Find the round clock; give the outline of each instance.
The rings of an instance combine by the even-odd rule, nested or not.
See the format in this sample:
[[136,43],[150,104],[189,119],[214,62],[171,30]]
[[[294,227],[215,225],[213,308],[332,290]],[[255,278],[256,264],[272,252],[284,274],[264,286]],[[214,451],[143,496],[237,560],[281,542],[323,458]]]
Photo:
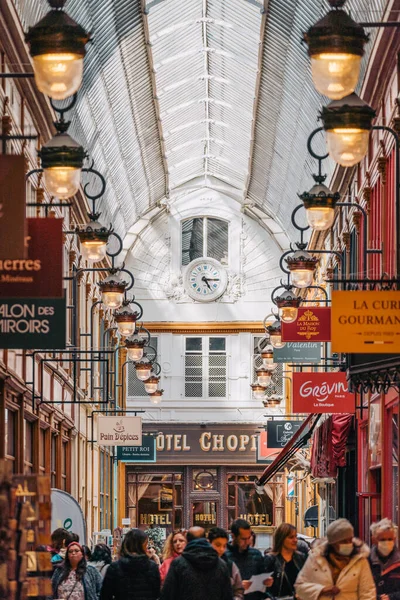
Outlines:
[[194,260],[187,266],[185,274],[185,288],[189,296],[193,299],[200,302],[210,302],[220,297],[226,289],[228,281],[228,276],[226,270],[217,260],[210,258],[200,258]]

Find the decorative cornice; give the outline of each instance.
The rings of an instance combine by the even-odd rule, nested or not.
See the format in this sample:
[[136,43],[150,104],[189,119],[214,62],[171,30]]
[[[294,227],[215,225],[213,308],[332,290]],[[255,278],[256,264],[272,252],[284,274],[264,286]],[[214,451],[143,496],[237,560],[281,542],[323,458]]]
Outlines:
[[150,332],[181,334],[190,334],[194,333],[199,334],[208,334],[212,333],[225,334],[236,334],[244,332],[253,333],[264,333],[264,328],[261,322],[221,322],[217,323],[213,322],[198,323],[178,322],[154,322],[150,323],[146,323],[145,326]]

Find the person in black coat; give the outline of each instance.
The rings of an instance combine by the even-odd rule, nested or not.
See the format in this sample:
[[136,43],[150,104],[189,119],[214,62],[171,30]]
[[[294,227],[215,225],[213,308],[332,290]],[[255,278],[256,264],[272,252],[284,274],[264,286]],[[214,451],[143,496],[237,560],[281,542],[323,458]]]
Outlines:
[[370,528],[373,544],[369,558],[370,566],[377,590],[377,597],[381,600],[400,600],[400,551],[396,543],[396,526],[390,519],[385,518],[377,523],[373,523]]
[[[250,524],[245,519],[236,519],[231,526],[231,532],[233,536],[233,543],[229,545],[226,554],[227,558],[233,561],[237,566],[240,572],[244,588],[248,589],[251,585],[249,581],[253,575],[258,575],[265,572],[264,565],[264,559],[260,551],[251,546],[252,538],[252,533]],[[261,592],[251,592],[245,595],[246,600],[261,600],[265,598],[265,594]]]
[[171,564],[159,600],[233,600],[232,589],[227,565],[222,560],[206,539],[202,538],[190,541],[180,557],[175,559]]
[[120,559],[109,566],[104,578],[100,596],[100,600],[157,600],[160,593],[160,578],[159,569],[156,563],[148,558],[147,552],[148,537],[146,533],[138,529],[132,529],[126,534],[121,547]]
[[296,527],[288,523],[281,523],[274,533],[273,551],[265,556],[265,572],[272,573],[272,585],[268,587],[268,592],[276,598],[290,596],[295,598],[295,584],[298,574],[306,562],[307,556],[297,550],[298,543]]

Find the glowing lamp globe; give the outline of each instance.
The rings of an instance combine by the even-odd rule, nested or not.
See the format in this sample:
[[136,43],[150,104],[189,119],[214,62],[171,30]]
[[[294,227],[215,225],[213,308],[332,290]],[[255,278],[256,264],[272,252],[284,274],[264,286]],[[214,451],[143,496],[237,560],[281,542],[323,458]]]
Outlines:
[[[62,200],[72,197],[77,193],[80,183],[81,171],[86,154],[82,146],[72,138],[69,134],[64,131],[60,131],[53,138],[43,145],[38,154],[41,160],[41,165],[43,169],[44,181],[46,187],[49,193]],[[56,125],[62,128],[62,123]]]
[[145,343],[145,340],[136,340],[138,339],[130,340],[126,339],[125,342],[125,347],[126,347],[129,360],[136,362],[140,360],[143,356]]
[[139,380],[144,382],[145,381],[150,378],[152,367],[151,363],[147,363],[139,362],[135,364],[136,374],[136,375]]
[[317,182],[311,189],[310,191],[299,195],[299,197],[303,202],[306,211],[306,215],[309,226],[316,231],[324,231],[328,229],[333,225],[335,213],[335,207],[337,202],[340,198],[340,194],[337,192],[333,192],[321,182]]
[[135,333],[136,326],[136,322],[138,314],[137,312],[133,312],[129,304],[124,305],[114,313],[114,319],[117,325],[118,331],[122,337],[129,337]]
[[85,54],[85,46],[91,36],[77,23],[62,10],[66,0],[48,0],[52,10],[48,13],[34,26],[29,29],[24,39],[29,43],[36,83],[39,90],[53,99],[62,100],[74,94],[81,87],[83,72],[83,61]]
[[252,384],[251,386],[253,393],[253,397],[256,399],[263,399],[265,394],[265,386],[263,386],[257,383],[258,384]]
[[335,162],[345,167],[350,167],[355,165],[361,161],[366,155],[368,151],[369,139],[369,134],[372,128],[372,121],[377,113],[354,93],[341,100],[332,102],[327,106],[322,108],[321,117],[326,135],[327,146],[329,154]]
[[257,380],[258,384],[262,386],[267,386],[271,381],[271,371],[268,369],[263,367],[256,370]]
[[[285,258],[287,265],[291,275],[291,281],[292,285],[301,288],[305,288],[312,285],[315,270],[318,262],[317,258],[311,256],[306,250],[302,248],[291,255]],[[272,345],[274,345],[272,341],[271,341]]]
[[158,384],[161,378],[154,375],[151,375],[148,379],[144,381],[144,384],[145,390],[148,394],[152,394],[156,392],[158,387]]
[[123,303],[124,299],[124,294],[126,289],[128,285],[127,282],[123,281],[117,273],[114,273],[98,283],[101,293],[101,299],[103,304],[108,308],[113,309],[117,309],[121,307]]
[[84,259],[91,264],[92,264],[102,261],[106,256],[108,239],[112,232],[112,228],[108,229],[103,226],[96,220],[91,220],[81,229],[76,227],[76,231],[80,241],[81,252]]
[[352,93],[356,87],[358,82],[362,57],[364,53],[364,47],[369,38],[362,26],[357,23],[344,11],[339,8],[344,2],[335,2],[337,9],[331,11],[316,23],[304,34],[303,38],[308,46],[308,51],[311,61],[311,69],[314,85],[318,92],[331,99],[340,99]]
[[278,313],[282,322],[290,323],[296,321],[298,314],[298,308],[301,303],[301,297],[296,295],[290,290],[285,290],[280,296],[275,298],[275,303],[278,307]]

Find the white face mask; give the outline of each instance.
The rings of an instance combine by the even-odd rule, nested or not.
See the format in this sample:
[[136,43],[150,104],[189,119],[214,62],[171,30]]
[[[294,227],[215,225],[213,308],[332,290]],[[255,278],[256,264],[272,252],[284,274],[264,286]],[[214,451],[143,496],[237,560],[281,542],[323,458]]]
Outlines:
[[387,541],[382,541],[378,542],[377,547],[378,545],[378,551],[381,555],[386,557],[387,556],[393,551],[394,547],[395,544],[393,540],[385,540]]
[[341,555],[345,556],[349,556],[352,552],[354,548],[353,543],[348,543],[344,544],[339,544],[339,548],[338,553]]

